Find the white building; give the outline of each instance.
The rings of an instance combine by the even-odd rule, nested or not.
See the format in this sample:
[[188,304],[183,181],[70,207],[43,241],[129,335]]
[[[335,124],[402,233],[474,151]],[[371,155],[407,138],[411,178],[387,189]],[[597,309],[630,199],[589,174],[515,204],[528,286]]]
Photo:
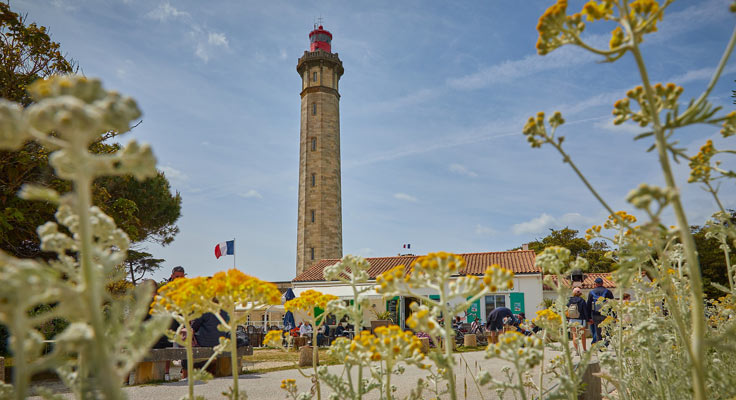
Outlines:
[[[469,275],[482,276],[489,265],[497,264],[514,272],[514,288],[509,291],[503,291],[488,295],[472,304],[463,317],[465,322],[471,322],[476,318],[486,321],[488,313],[496,307],[509,307],[514,314],[525,313],[529,317],[533,317],[537,311],[543,309],[543,299],[542,276],[540,269],[535,266],[535,252],[528,250],[458,254],[466,260],[466,267],[456,276]],[[352,288],[338,281],[324,281],[323,269],[340,261],[336,259],[325,259],[318,262],[299,275],[292,281],[294,293],[298,296],[303,292],[310,289],[337,296],[348,301],[352,298]],[[371,311],[382,312],[389,309],[393,321],[398,323],[403,329],[407,317],[411,312],[409,307],[414,298],[399,296],[392,298],[384,298],[371,289],[367,294],[371,299],[371,309],[364,310],[364,321],[375,319]],[[374,286],[376,277],[382,273],[399,265],[409,267],[419,256],[408,255],[404,256],[367,258],[371,267],[368,272],[370,279],[367,286]],[[434,295],[428,291],[419,294]]]

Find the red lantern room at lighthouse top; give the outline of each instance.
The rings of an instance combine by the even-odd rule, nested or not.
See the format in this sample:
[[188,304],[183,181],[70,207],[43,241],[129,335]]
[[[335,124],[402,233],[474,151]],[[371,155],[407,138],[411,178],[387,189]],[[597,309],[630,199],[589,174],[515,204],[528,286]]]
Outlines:
[[328,31],[323,29],[322,24],[319,27],[310,32],[309,36],[310,40],[310,51],[313,52],[318,50],[318,49],[326,52],[331,53],[331,46],[332,34]]

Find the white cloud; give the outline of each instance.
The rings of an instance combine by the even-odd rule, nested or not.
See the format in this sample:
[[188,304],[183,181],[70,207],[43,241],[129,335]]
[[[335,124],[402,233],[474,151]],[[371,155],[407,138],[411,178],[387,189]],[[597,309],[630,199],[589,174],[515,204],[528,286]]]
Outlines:
[[187,182],[189,178],[186,174],[179,170],[173,167],[169,166],[162,166],[158,169],[165,174],[166,177],[172,185],[181,185]]
[[191,33],[191,34],[195,39],[197,43],[195,50],[195,55],[205,62],[208,62],[211,55],[214,49],[219,48],[229,49],[229,43],[225,34],[216,32],[208,32],[206,39],[201,35],[201,29],[195,27]]
[[455,163],[454,163],[449,166],[449,170],[452,172],[470,177],[476,177],[479,175],[473,171],[469,170],[468,168],[463,165]]
[[396,193],[395,195],[394,193],[394,198],[405,201],[413,202],[417,202],[419,200],[415,197],[404,193]]
[[284,49],[280,49],[279,56],[280,59],[282,60],[286,60],[288,58],[288,54],[286,50]]
[[208,32],[208,44],[215,46],[221,46],[227,48],[228,48],[228,41],[226,37],[223,33],[212,32]]
[[620,133],[639,134],[651,129],[651,127],[646,127],[642,128],[636,123],[629,121],[622,123],[624,124],[616,125],[615,126],[613,117],[609,117],[592,124],[596,128],[601,129],[609,131],[616,133]]
[[240,197],[247,198],[256,198],[261,199],[263,198],[261,194],[257,191],[253,189],[252,189],[244,193],[239,194]]
[[596,222],[595,218],[585,217],[578,213],[567,213],[559,217],[555,217],[546,213],[542,213],[539,217],[536,217],[528,221],[512,225],[511,229],[513,233],[517,235],[526,234],[534,234],[543,233],[549,229],[558,229],[566,226],[573,227],[579,227],[589,225]]
[[492,228],[478,224],[477,224],[475,228],[475,233],[478,235],[494,235],[498,232]]
[[164,22],[170,19],[185,18],[189,18],[190,14],[186,12],[177,9],[171,5],[168,1],[164,1],[155,9],[146,14],[146,17]]
[[469,90],[478,89],[499,83],[511,82],[530,75],[552,69],[565,68],[594,61],[597,56],[571,47],[564,47],[543,57],[534,54],[530,54],[521,59],[515,60],[508,60],[492,65],[474,73],[458,78],[451,78],[446,83],[452,88]]

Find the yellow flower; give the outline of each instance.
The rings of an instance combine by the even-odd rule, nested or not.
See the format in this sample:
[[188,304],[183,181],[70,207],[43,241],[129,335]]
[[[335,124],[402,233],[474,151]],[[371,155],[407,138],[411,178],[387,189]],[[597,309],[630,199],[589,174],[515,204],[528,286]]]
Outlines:
[[277,348],[282,347],[283,339],[283,332],[279,330],[272,330],[267,333],[263,340],[263,344],[268,347],[275,347]]
[[[635,0],[630,5],[631,10],[630,17],[634,23],[636,29],[643,29],[643,33],[647,33],[657,31],[656,21],[662,19],[662,13],[659,12],[660,8],[658,2],[655,0]],[[654,15],[658,15],[650,21],[648,20]]]
[[602,19],[608,19],[613,13],[613,2],[610,0],[599,1],[589,0],[583,7],[581,14],[586,15],[588,21],[594,21]]
[[614,49],[620,46],[623,42],[625,38],[624,32],[623,31],[620,26],[617,26],[612,32],[612,36],[609,45],[611,49]]
[[158,289],[158,293],[154,301],[151,306],[151,312],[162,312],[180,316],[190,319],[195,318],[213,309],[209,292],[207,278],[199,277],[194,278],[180,278],[166,284]]
[[281,300],[281,293],[273,283],[267,282],[245,274],[237,269],[231,269],[225,272],[217,272],[208,282],[209,289],[211,297],[217,298],[221,304],[245,304],[249,303],[272,304],[280,304]]
[[286,311],[299,312],[303,312],[310,316],[313,316],[314,308],[317,307],[324,310],[329,302],[333,300],[338,300],[337,296],[326,294],[310,289],[304,292],[298,297],[288,301],[284,305]]

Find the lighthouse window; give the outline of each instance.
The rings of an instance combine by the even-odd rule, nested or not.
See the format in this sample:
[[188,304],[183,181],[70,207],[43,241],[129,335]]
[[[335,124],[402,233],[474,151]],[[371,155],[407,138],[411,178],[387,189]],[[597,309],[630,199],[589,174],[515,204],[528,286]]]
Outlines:
[[312,174],[311,177],[311,182],[312,180],[311,184],[312,186],[316,186],[316,174]]
[[317,80],[317,72],[315,72],[317,71],[313,72],[313,82],[316,82]]
[[311,149],[312,151],[316,151],[316,146],[317,142],[316,138],[312,138],[311,147]]
[[316,103],[313,103],[313,107],[312,114],[315,115],[317,114],[317,107]]

